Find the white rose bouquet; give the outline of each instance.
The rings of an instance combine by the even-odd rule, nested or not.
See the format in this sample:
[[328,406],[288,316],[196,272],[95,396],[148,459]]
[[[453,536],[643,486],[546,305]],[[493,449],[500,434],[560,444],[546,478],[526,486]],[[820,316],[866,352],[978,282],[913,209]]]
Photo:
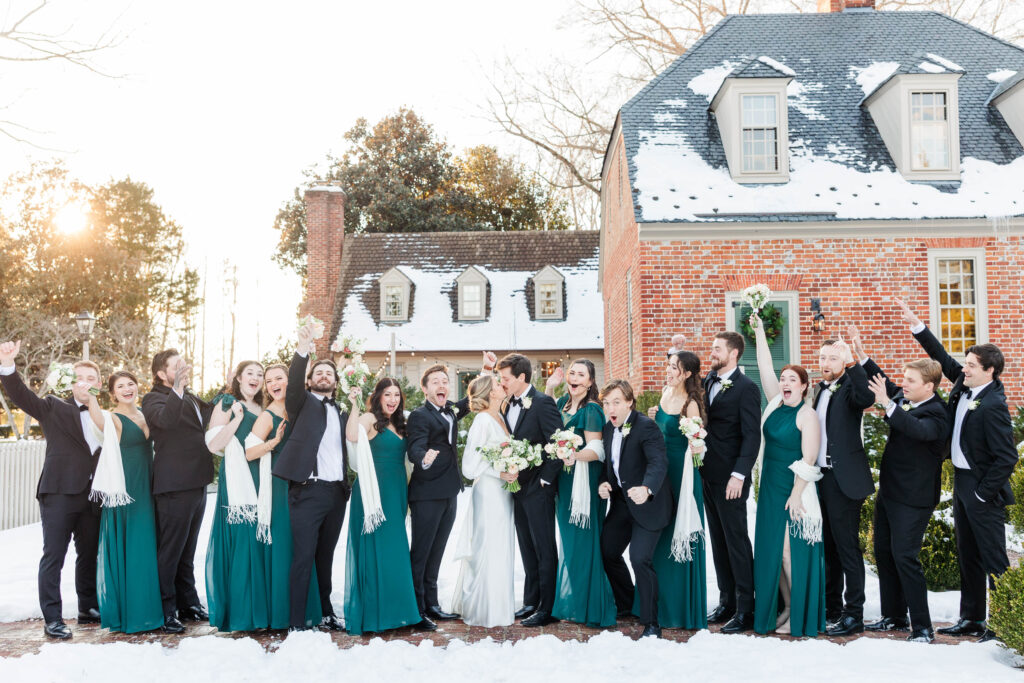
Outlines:
[[359,388],[363,397],[359,401],[359,406],[361,410],[365,410],[365,395],[370,383],[374,376],[365,362],[360,359],[355,359],[352,364],[347,365],[339,371],[339,391],[341,396],[347,398],[352,388]]
[[[480,453],[484,460],[490,463],[493,469],[500,473],[518,473],[530,467],[540,465],[543,460],[541,445],[534,445],[524,440],[508,440],[496,446],[480,448]],[[517,480],[510,482],[504,482],[503,488],[512,493],[518,492],[522,488]]]
[[312,330],[311,338],[314,340],[321,339],[324,335],[325,331],[325,327],[324,323],[312,315],[310,314],[299,319],[298,324],[298,328],[301,329],[307,326],[311,326]]
[[558,459],[562,461],[566,472],[571,471],[571,466],[568,462],[569,458],[580,450],[584,443],[584,439],[571,430],[559,430],[553,434],[549,443],[543,446],[543,450],[553,459]]
[[[54,394],[61,396],[69,393],[77,380],[72,364],[68,363],[59,363],[55,362],[50,364],[44,383]],[[89,393],[96,397],[100,394],[99,389],[90,386]]]
[[330,351],[341,354],[347,359],[351,359],[355,357],[361,357],[365,351],[366,338],[358,338],[352,335],[345,334],[340,330],[338,335],[330,347]]
[[707,436],[707,432],[700,417],[684,417],[680,417],[680,431],[688,440],[695,467],[700,467],[703,462],[703,455],[706,449],[705,440]]
[[755,284],[743,290],[741,296],[744,301],[752,310],[755,315],[759,314],[766,304],[771,296],[771,291],[766,284]]

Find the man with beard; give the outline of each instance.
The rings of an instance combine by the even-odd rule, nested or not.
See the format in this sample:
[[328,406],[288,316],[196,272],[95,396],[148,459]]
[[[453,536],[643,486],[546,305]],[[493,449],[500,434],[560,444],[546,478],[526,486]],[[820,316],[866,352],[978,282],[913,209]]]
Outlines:
[[874,395],[869,387],[865,368],[854,361],[850,347],[842,340],[827,340],[819,348],[819,365],[823,380],[817,388],[814,404],[821,428],[820,448],[817,463],[823,474],[818,486],[823,518],[826,573],[826,618],[829,636],[843,636],[864,631],[863,617],[865,570],[859,539],[860,511],[865,500],[875,489],[861,437],[861,423],[864,410],[874,404]]
[[748,531],[746,502],[750,488],[750,474],[760,449],[760,390],[737,366],[744,349],[743,337],[736,332],[722,331],[715,335],[710,353],[711,371],[705,379],[705,394],[708,398],[707,450],[701,469],[705,506],[715,567],[720,593],[719,604],[708,616],[708,624],[726,623],[721,632],[736,633],[753,629],[753,557]]

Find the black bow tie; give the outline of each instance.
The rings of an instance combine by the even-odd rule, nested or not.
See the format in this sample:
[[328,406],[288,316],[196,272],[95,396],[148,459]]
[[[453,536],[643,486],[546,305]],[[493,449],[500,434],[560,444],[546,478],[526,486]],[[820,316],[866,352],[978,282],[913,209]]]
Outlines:
[[717,375],[709,375],[708,378],[709,383],[713,384],[718,383],[722,381],[721,377]]
[[323,404],[326,406],[330,405],[336,408],[337,404],[334,398],[332,397],[324,397],[323,400]]
[[827,382],[823,381],[819,383],[819,388],[823,390],[824,390],[828,389],[831,385]]
[[973,395],[973,390],[971,389],[966,389],[963,395],[965,397],[968,399],[971,399]]
[[89,410],[89,407],[86,405],[79,405],[79,411],[81,412],[85,412]]
[[522,406],[523,404],[522,399],[517,397],[513,397],[510,401],[510,405],[523,407]]
[[440,413],[446,415],[454,416],[454,412],[452,406],[446,404],[445,406],[438,408]]

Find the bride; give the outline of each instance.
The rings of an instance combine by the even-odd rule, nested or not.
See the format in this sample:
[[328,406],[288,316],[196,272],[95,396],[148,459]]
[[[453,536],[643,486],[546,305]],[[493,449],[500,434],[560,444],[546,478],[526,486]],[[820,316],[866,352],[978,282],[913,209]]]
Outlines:
[[511,494],[503,489],[503,481],[514,481],[518,475],[498,474],[481,455],[480,448],[498,445],[507,440],[509,436],[499,411],[506,394],[498,381],[492,375],[481,375],[470,384],[468,391],[470,409],[476,414],[468,434],[462,462],[462,474],[473,481],[471,500],[467,507],[457,555],[462,564],[454,595],[454,611],[461,613],[465,624],[489,627],[510,625],[514,622],[515,604],[513,576],[515,540],[513,522],[513,504]]

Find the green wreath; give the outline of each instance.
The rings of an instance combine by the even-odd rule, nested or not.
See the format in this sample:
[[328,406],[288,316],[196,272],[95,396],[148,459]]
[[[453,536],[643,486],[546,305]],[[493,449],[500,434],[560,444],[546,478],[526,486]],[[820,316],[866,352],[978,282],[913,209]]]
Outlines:
[[[770,346],[775,342],[782,332],[786,321],[781,311],[769,302],[759,313],[759,317],[763,324],[767,342]],[[741,310],[739,327],[743,334],[751,340],[755,340],[754,330],[747,321],[753,310],[748,306],[744,306]]]

